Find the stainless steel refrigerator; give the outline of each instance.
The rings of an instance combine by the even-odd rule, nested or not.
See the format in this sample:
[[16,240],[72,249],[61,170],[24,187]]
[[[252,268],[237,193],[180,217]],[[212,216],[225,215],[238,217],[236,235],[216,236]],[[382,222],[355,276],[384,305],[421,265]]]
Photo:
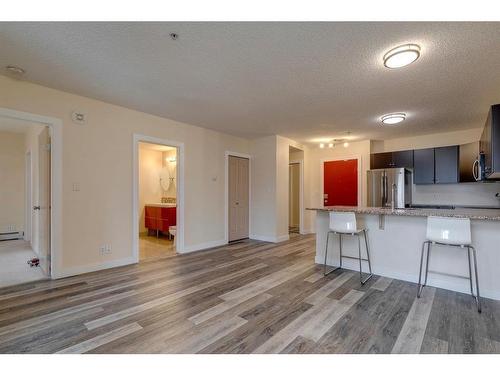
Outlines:
[[412,182],[412,171],[405,168],[388,168],[386,169],[377,169],[367,171],[368,197],[367,201],[369,207],[384,207],[403,208],[411,205],[411,196],[412,190],[411,186]]

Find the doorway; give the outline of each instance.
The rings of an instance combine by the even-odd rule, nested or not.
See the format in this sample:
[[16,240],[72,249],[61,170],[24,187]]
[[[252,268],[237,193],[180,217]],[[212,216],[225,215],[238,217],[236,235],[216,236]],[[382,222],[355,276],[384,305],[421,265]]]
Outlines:
[[132,227],[133,239],[133,257],[136,262],[145,261],[153,261],[161,258],[173,256],[184,251],[184,143],[138,134],[133,134],[133,215]]
[[289,233],[293,233],[298,234],[300,233],[300,163],[290,163],[289,166]]
[[248,157],[233,155],[227,155],[227,189],[228,223],[227,227],[228,235],[228,242],[232,242],[249,238],[249,214],[250,202],[249,204],[250,194],[249,187],[250,179],[249,175],[250,171],[250,161]]
[[0,191],[0,287],[2,287],[44,279],[52,276],[51,258],[52,256],[51,247],[51,198],[52,162],[51,129],[45,124],[12,118],[0,115]]
[[177,223],[177,156],[178,152],[176,147],[169,146],[147,142],[139,142],[138,158],[139,170],[139,248],[139,261],[143,261],[175,255],[176,251]]
[[323,206],[333,206],[337,205],[344,206],[358,206],[358,159],[350,159],[348,160],[338,160],[324,161],[323,166]]

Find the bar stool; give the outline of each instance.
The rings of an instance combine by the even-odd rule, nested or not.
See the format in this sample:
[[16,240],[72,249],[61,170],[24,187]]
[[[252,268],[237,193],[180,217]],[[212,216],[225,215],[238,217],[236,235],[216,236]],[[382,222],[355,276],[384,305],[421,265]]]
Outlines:
[[[457,247],[467,250],[469,273],[469,278],[471,293],[472,297],[475,299],[479,314],[481,311],[481,305],[479,289],[477,266],[476,252],[475,248],[471,245],[471,237],[470,220],[466,218],[455,218],[430,216],[427,220],[427,225],[426,240],[422,247],[417,296],[419,298],[424,287],[427,283],[428,270],[431,246],[435,244]],[[472,278],[471,251],[473,256],[475,280],[476,286],[476,295],[474,295]],[[423,263],[424,263],[424,253],[426,243],[427,245],[425,273],[424,284],[421,283]]]
[[[329,230],[327,234],[326,247],[325,251],[324,272],[325,276],[339,269],[342,269],[342,259],[345,258],[355,259],[359,260],[360,283],[363,285],[372,277],[372,272],[367,238],[366,229],[357,227],[356,217],[354,212],[329,212]],[[332,269],[327,272],[327,260],[328,246],[330,234],[339,234],[340,266]],[[342,236],[344,235],[357,236],[358,242],[358,251],[359,257],[355,257],[344,255],[342,253]],[[362,258],[361,252],[360,237],[363,233],[366,248],[367,258]],[[367,277],[363,280],[362,261],[366,261],[368,263],[369,273]]]

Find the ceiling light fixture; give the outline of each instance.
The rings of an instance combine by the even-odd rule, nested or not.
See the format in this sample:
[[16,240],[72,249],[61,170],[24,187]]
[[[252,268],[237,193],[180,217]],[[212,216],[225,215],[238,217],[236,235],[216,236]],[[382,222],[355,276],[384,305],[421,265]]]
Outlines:
[[390,113],[392,114],[387,114],[381,117],[381,120],[383,124],[389,125],[393,125],[401,122],[405,120],[406,118],[406,114],[404,113]]
[[25,70],[17,66],[11,65],[9,65],[4,68],[8,71],[8,72],[19,76],[25,74]]
[[392,49],[387,52],[383,57],[384,66],[391,69],[400,68],[408,65],[412,63],[418,59],[420,55],[420,46],[416,44],[405,44]]

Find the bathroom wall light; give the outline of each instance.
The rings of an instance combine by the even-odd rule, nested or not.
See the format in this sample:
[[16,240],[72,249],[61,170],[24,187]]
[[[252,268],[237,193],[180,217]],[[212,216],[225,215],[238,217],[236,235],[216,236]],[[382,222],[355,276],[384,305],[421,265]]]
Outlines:
[[419,45],[415,44],[406,44],[394,48],[388,51],[383,57],[384,66],[391,69],[400,68],[408,65],[412,63],[418,59],[420,55],[421,50]]
[[325,144],[324,143],[320,143],[319,146],[320,148],[324,148],[325,146]]
[[350,145],[349,144],[348,142],[344,142],[343,144],[344,148],[346,148]]
[[387,114],[381,117],[381,120],[383,124],[389,125],[393,125],[401,122],[405,120],[406,116],[406,114],[404,113],[390,113],[392,114]]
[[334,146],[334,144],[333,143],[329,143],[328,146],[329,148],[333,148]]

